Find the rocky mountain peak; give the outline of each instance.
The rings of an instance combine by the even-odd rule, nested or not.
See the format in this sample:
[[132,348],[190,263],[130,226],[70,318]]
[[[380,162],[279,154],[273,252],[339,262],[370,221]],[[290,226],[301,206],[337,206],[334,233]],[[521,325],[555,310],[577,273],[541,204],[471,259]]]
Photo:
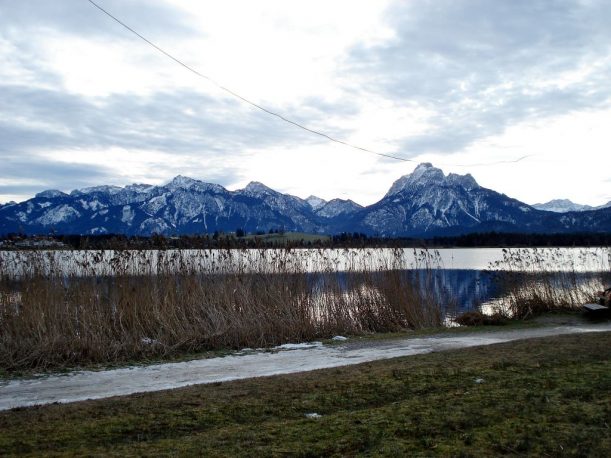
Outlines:
[[274,194],[277,192],[270,188],[260,182],[254,181],[248,183],[246,187],[242,190],[248,193],[255,195],[264,194]]
[[310,195],[309,197],[305,199],[307,203],[311,206],[313,210],[317,210],[323,206],[327,203],[327,201],[323,199],[313,195]]
[[412,173],[401,177],[395,181],[387,193],[385,197],[393,195],[406,189],[424,186],[425,185],[429,185],[437,182],[442,183],[445,177],[443,171],[435,167],[430,163],[421,163],[416,167]]
[[61,191],[57,190],[45,190],[35,195],[36,198],[47,198],[47,199],[67,196],[67,194]]
[[459,186],[467,190],[476,189],[480,187],[476,181],[471,174],[461,175],[450,173],[446,178],[446,184],[452,185]]
[[125,187],[124,189],[130,191],[137,193],[146,193],[152,190],[155,186],[149,184],[135,183]]
[[74,190],[69,194],[74,196],[89,195],[87,194],[101,193],[111,195],[119,193],[123,188],[118,186],[110,185],[102,185],[100,186],[96,186],[83,188],[78,190]]
[[412,173],[404,176],[395,181],[388,192],[385,197],[393,195],[405,190],[416,190],[424,187],[437,186],[456,186],[461,187],[467,190],[471,190],[479,188],[478,182],[469,174],[461,175],[450,173],[447,177],[442,170],[433,166],[431,163],[421,163],[416,167]]
[[163,187],[171,191],[181,190],[186,191],[204,192],[208,191],[221,192],[226,189],[217,184],[207,183],[203,181],[180,175],[178,175]]
[[362,206],[350,200],[336,198],[326,202],[315,210],[315,213],[320,216],[327,218],[331,218],[336,217],[340,215],[353,213],[363,208]]
[[533,207],[539,209],[539,210],[550,211],[558,213],[563,213],[573,211],[582,211],[591,210],[595,207],[575,203],[568,199],[554,199],[550,201],[545,203],[538,203],[533,205]]
[[171,180],[166,186],[171,189],[175,189],[179,188],[186,189],[192,188],[191,187],[196,184],[201,182],[200,181],[182,175],[178,175]]
[[443,174],[442,170],[435,167],[430,163],[420,163],[414,170],[410,175],[411,179],[415,181],[421,179],[423,176],[433,174],[438,175],[439,173]]

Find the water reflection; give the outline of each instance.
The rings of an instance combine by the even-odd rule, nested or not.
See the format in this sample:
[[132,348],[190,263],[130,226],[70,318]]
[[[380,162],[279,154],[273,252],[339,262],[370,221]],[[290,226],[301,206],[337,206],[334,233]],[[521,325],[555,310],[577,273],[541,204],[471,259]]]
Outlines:
[[[30,279],[43,279],[60,291],[68,291],[71,283],[85,285],[96,294],[106,298],[116,293],[113,288],[125,281],[146,281],[153,285],[165,283],[164,276],[173,279],[172,289],[189,296],[190,291],[181,287],[181,279],[193,280],[209,289],[211,283],[223,284],[242,279],[272,279],[284,288],[291,288],[289,280],[297,277],[308,284],[300,287],[308,298],[314,296],[317,302],[333,309],[338,303],[349,308],[351,303],[396,308],[419,302],[427,307],[432,303],[447,314],[478,309],[487,312],[518,300],[542,297],[549,303],[568,300],[572,304],[582,303],[597,291],[611,285],[610,270],[611,252],[609,248],[583,248],[507,249],[493,248],[425,250],[417,249],[366,249],[312,249],[216,250],[28,251],[0,252],[0,303],[12,308],[21,301],[20,293]],[[521,296],[525,290],[530,294]]]
[[[412,285],[419,289],[420,297],[429,297],[439,304],[446,313],[453,315],[466,311],[479,310],[489,315],[497,311],[506,310],[509,296],[524,290],[546,289],[552,297],[556,294],[558,302],[567,296],[576,303],[583,303],[588,300],[588,296],[611,285],[611,272],[576,272],[568,274],[564,272],[530,273],[514,273],[516,272],[461,269],[450,270],[446,269],[417,269],[401,271],[402,283]],[[363,274],[355,273],[333,274],[333,280],[330,274],[310,274],[314,289],[321,297],[325,297],[329,300],[335,292],[330,292],[328,285],[334,282],[339,286],[339,294],[350,294],[358,290],[360,294],[369,294],[372,298],[378,294],[376,286],[382,281],[383,273],[368,273],[364,279]]]

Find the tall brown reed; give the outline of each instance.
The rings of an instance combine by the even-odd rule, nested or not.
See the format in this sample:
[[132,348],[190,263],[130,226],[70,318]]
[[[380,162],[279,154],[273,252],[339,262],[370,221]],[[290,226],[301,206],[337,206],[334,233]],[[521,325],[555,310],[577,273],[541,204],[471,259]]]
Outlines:
[[[594,300],[597,291],[603,286],[611,283],[611,248],[583,249],[577,251],[560,248],[538,249],[526,248],[528,249],[503,249],[503,259],[490,266],[495,271],[503,293],[499,305],[500,310],[515,318],[526,318],[547,312],[579,310],[583,304]],[[589,268],[584,272],[584,266]]]
[[0,257],[0,367],[6,370],[55,368],[90,363],[103,363],[161,357],[212,349],[270,346],[287,342],[329,337],[335,334],[353,334],[441,325],[443,307],[430,294],[426,283],[435,267],[430,256],[417,260],[420,276],[407,275],[401,250],[389,251],[385,263],[371,262],[366,253],[355,256],[353,250],[318,250],[314,268],[305,261],[306,252],[283,250],[203,250],[64,252],[12,252],[11,256]]

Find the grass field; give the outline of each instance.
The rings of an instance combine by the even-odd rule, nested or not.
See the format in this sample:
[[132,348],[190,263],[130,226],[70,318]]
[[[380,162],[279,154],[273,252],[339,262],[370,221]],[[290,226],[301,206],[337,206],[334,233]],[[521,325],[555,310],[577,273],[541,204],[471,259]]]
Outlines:
[[[286,456],[353,456],[357,455],[396,456],[495,456],[505,454],[548,456],[608,456],[611,449],[611,333],[594,333],[532,340],[369,363],[356,366],[291,375],[247,380],[104,400],[0,412],[0,455],[123,455]],[[308,418],[314,412],[321,417]]]

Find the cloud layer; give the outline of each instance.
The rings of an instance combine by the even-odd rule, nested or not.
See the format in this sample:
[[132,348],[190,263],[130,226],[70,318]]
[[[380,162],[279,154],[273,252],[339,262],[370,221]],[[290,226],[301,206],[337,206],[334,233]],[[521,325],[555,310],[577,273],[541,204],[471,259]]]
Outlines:
[[[491,167],[479,169],[478,181],[529,202],[564,196],[592,204],[602,204],[610,190],[583,191],[586,178],[574,179],[574,190],[551,182],[545,191],[511,184],[520,176],[553,164],[560,177],[582,174],[575,157],[609,168],[611,161],[604,151],[611,141],[600,121],[609,115],[611,96],[611,3],[604,1],[437,1],[337,3],[325,10],[323,2],[313,2],[294,13],[281,2],[255,8],[247,2],[232,1],[222,6],[185,6],[173,1],[100,0],[100,4],[155,42],[254,101],[313,128],[364,147],[417,160],[431,160],[448,171],[459,171],[456,164],[492,163],[534,154],[541,158],[527,164],[531,169]],[[0,202],[25,198],[47,188],[69,189],[103,183],[124,184],[134,181],[163,182],[177,173],[236,187],[256,179],[278,189],[306,196],[314,192],[326,198],[347,196],[367,205],[383,195],[389,183],[414,167],[334,145],[257,110],[187,72],[146,45],[84,1],[71,0],[31,2],[0,2],[0,79]],[[565,125],[566,139],[556,143],[558,128]],[[589,145],[586,151],[574,151],[579,144]],[[604,183],[601,171],[593,177]],[[345,22],[350,7],[353,19]]]
[[453,153],[461,150],[478,139],[502,133],[507,126],[532,119],[562,115],[575,111],[608,107],[611,96],[611,29],[604,25],[611,23],[611,4],[607,2],[576,2],[520,1],[505,2],[440,0],[433,2],[402,2],[391,9],[388,16],[397,35],[392,41],[373,48],[355,50],[350,58],[353,67],[367,76],[370,87],[390,98],[418,103],[432,110],[431,129],[425,134],[405,139],[401,149],[416,154],[431,152]]

